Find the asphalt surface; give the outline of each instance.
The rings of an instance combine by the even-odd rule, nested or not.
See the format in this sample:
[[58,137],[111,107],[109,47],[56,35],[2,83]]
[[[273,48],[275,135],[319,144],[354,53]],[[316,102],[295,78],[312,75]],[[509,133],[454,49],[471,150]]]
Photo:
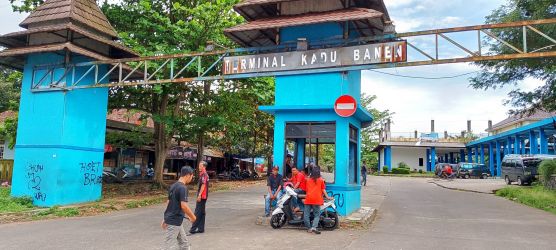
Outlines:
[[[369,230],[354,230],[342,229],[316,236],[295,228],[274,230],[267,226],[255,226],[256,217],[261,214],[264,206],[263,196],[265,187],[258,186],[236,191],[211,194],[207,206],[207,226],[205,234],[190,236],[194,249],[556,249],[556,216],[490,195],[444,189],[433,184],[428,179],[408,178],[370,177],[362,198],[365,204],[379,207],[378,218]],[[0,249],[160,249],[164,234],[159,227],[164,207],[159,205],[150,207],[121,211],[99,216],[0,225]]]

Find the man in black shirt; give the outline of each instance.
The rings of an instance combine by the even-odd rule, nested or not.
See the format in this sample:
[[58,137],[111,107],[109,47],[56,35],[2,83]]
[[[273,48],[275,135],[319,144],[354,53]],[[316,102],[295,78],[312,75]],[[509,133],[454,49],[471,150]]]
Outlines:
[[272,170],[272,174],[268,176],[267,182],[268,192],[266,197],[265,198],[265,216],[268,217],[270,216],[270,210],[271,202],[275,200],[279,200],[280,199],[282,195],[283,177],[279,174],[278,173],[278,168],[276,165]]
[[367,178],[367,169],[366,162],[363,162],[363,163],[361,167],[361,184],[364,186],[366,186]]
[[194,214],[187,204],[188,198],[188,190],[186,185],[192,181],[193,177],[193,168],[185,166],[181,169],[179,180],[170,187],[168,194],[167,208],[164,213],[164,219],[161,224],[162,229],[166,230],[165,244],[164,249],[173,249],[178,245],[178,249],[185,250],[190,249],[190,244],[186,238],[186,233],[182,225],[184,217],[185,216],[192,222],[196,222],[196,218]]
[[292,176],[293,161],[293,157],[292,155],[288,153],[286,158],[285,171],[285,175],[287,179],[290,179]]

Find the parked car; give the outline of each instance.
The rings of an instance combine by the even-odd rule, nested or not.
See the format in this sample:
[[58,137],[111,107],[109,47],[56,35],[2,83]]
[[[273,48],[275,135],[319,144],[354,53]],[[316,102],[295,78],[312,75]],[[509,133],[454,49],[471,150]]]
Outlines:
[[490,170],[485,164],[469,163],[468,163],[463,162],[458,164],[457,177],[459,178],[463,178],[468,179],[474,177],[482,179],[488,178],[491,174],[490,175]]
[[502,175],[504,177],[506,184],[510,185],[514,180],[519,185],[530,184],[537,179],[537,170],[539,165],[543,160],[548,159],[556,159],[556,156],[552,155],[526,155],[510,154],[505,156],[504,157],[502,163]]

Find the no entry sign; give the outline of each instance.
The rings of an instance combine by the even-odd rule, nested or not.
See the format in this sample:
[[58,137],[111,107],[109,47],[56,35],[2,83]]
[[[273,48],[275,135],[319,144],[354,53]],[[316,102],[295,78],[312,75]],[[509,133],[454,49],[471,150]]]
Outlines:
[[355,99],[352,96],[348,95],[343,95],[336,100],[334,108],[336,113],[340,116],[343,117],[349,117],[355,114],[357,108],[357,104]]

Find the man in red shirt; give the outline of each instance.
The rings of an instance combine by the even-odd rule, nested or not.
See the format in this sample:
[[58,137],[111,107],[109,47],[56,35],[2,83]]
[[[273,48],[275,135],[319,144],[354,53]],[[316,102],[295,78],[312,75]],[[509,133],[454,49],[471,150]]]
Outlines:
[[[320,231],[317,230],[321,213],[320,206],[324,204],[323,195],[328,200],[332,199],[327,194],[324,180],[321,176],[320,167],[315,165],[311,168],[311,173],[310,178],[307,179],[306,184],[306,194],[304,214],[304,221],[305,225],[308,229],[308,232],[311,233],[320,234]],[[311,213],[314,217],[312,224],[310,222]]]
[[199,233],[204,233],[205,227],[205,221],[206,213],[205,209],[208,196],[209,181],[209,177],[206,171],[207,164],[205,161],[201,161],[198,166],[199,172],[199,180],[197,197],[196,202],[197,200],[195,211],[195,215],[198,219],[193,224],[189,232],[192,234]]
[[[291,182],[293,183],[294,187],[293,186],[294,191],[298,194],[305,194],[306,192],[306,178],[304,174],[296,168],[292,168],[292,175]],[[294,206],[296,206],[295,212],[299,211],[304,208],[303,207],[303,203],[299,202],[300,201],[296,198],[298,197],[294,197],[293,202],[294,202]]]

